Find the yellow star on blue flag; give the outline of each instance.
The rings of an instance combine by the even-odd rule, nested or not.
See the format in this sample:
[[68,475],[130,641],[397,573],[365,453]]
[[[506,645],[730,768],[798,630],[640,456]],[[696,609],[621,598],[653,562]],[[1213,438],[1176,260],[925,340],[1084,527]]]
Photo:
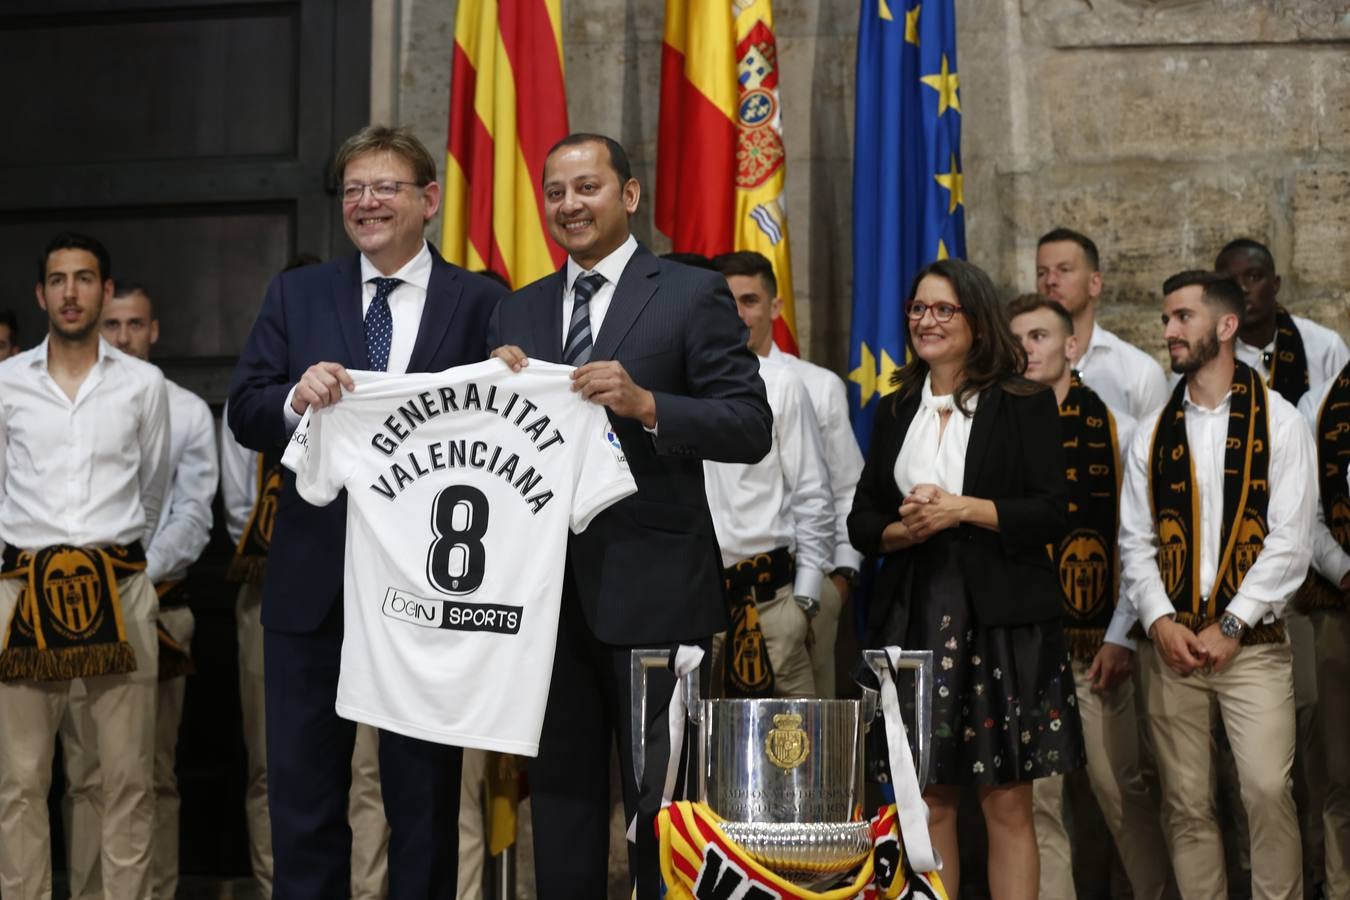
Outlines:
[[866,448],[879,399],[895,390],[891,376],[905,364],[907,321],[903,312],[916,272],[935,259],[965,258],[964,195],[960,142],[962,116],[957,58],[954,0],[861,0],[856,80],[854,197],[854,292],[848,373],[850,408],[856,436]]

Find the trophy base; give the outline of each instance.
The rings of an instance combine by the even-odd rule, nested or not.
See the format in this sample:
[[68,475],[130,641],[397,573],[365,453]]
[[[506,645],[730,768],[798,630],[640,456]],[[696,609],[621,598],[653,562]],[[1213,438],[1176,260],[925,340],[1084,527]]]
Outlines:
[[722,820],[719,825],[723,832],[754,860],[795,884],[819,889],[834,882],[863,863],[873,849],[870,823],[865,821],[838,823],[747,823]]

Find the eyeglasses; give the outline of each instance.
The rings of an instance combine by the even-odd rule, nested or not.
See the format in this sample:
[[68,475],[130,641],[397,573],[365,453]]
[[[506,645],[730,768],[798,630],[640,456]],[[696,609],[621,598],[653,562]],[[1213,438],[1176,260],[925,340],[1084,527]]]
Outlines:
[[369,189],[373,197],[380,200],[389,200],[394,198],[402,186],[422,187],[415,182],[397,181],[382,181],[373,184],[359,183],[348,183],[343,185],[342,190],[343,201],[348,203],[359,202],[364,198],[366,190]]
[[929,304],[922,301],[911,301],[906,307],[906,314],[909,319],[916,322],[922,320],[927,313],[931,312],[936,322],[943,323],[950,322],[956,314],[964,312],[962,307],[943,302]]

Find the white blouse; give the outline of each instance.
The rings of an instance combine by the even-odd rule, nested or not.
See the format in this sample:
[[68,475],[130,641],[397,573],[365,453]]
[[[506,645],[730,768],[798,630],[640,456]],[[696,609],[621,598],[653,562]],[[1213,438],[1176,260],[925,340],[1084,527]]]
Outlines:
[[[949,493],[959,494],[963,491],[966,455],[973,417],[979,396],[974,394],[966,401],[970,414],[964,415],[956,408],[953,395],[934,396],[931,392],[931,372],[925,379],[921,393],[921,403],[908,429],[894,467],[895,481],[903,496],[908,496],[919,484],[934,484]],[[952,411],[945,430],[941,427],[941,412]]]

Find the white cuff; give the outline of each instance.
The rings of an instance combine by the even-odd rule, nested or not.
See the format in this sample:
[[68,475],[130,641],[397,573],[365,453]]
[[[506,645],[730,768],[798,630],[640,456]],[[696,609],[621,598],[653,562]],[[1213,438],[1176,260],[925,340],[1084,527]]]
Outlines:
[[1127,635],[1137,620],[1132,610],[1117,606],[1103,640],[1132,650],[1136,649],[1136,642]]
[[285,431],[288,436],[293,433],[300,423],[302,416],[294,411],[292,404],[298,384],[298,382],[288,393],[284,402],[283,412],[285,425]]
[[820,568],[813,566],[798,566],[794,580],[794,595],[807,597],[818,600],[820,597],[823,573]]

